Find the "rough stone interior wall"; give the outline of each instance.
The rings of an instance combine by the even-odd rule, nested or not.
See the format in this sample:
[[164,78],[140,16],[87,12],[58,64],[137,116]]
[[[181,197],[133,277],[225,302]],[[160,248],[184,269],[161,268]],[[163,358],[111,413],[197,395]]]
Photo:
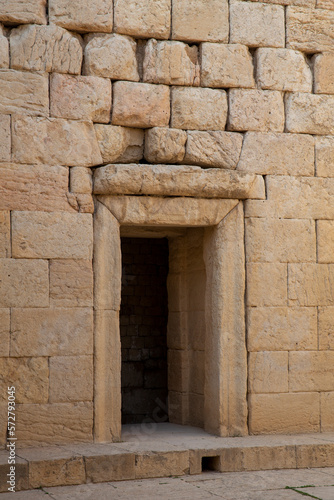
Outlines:
[[[227,0],[47,0],[0,0],[0,308],[0,386],[17,385],[18,438],[23,443],[83,441],[92,439],[93,417],[93,384],[92,233],[93,207],[91,169],[107,163],[177,163],[250,172],[265,175],[267,200],[245,202],[247,277],[247,338],[249,353],[249,419],[250,433],[334,431],[334,201],[334,6],[332,0],[268,0],[264,2]],[[5,441],[5,389],[0,390],[0,443]]]

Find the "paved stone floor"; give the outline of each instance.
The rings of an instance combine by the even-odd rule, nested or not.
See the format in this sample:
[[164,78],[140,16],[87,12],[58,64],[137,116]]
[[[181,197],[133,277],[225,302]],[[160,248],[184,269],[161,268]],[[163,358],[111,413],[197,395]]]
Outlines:
[[0,500],[14,499],[21,500],[52,500],[156,500],[201,500],[218,498],[226,500],[294,500],[312,498],[324,500],[334,500],[334,468],[326,468],[322,469],[310,469],[229,473],[222,473],[210,472],[194,476],[189,476],[139,480],[47,488],[19,492],[15,494],[9,493],[0,494]]

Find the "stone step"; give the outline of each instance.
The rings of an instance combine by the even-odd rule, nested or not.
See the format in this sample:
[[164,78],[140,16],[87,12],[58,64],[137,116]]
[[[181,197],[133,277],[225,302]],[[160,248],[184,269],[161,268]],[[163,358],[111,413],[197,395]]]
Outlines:
[[[200,474],[204,471],[211,470],[222,472],[231,472],[328,467],[334,467],[334,433],[291,435],[252,436],[228,438],[221,438],[208,434],[201,429],[171,424],[126,425],[122,435],[123,441],[119,443],[105,444],[74,444],[33,448],[18,448],[16,463],[16,491],[35,488],[115,481],[173,476],[181,476],[187,474]],[[0,453],[0,492],[7,491],[9,466],[7,462],[8,452],[3,449]]]

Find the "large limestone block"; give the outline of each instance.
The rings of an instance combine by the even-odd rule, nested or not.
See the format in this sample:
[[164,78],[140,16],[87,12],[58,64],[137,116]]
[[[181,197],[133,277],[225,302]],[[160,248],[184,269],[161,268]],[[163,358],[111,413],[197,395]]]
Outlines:
[[318,263],[334,263],[334,254],[333,250],[334,246],[334,221],[323,220],[319,220],[317,223],[317,240],[318,248],[317,246],[318,254]]
[[71,192],[75,193],[84,194],[91,194],[93,189],[92,174],[91,169],[86,168],[82,167],[72,167],[70,170],[70,188]]
[[136,52],[137,44],[133,38],[116,34],[104,35],[99,34],[95,35],[89,35],[85,38],[86,44],[84,52],[84,57],[83,74],[88,75],[92,75],[119,80],[139,81],[138,64],[137,65]]
[[247,305],[255,307],[264,306],[287,306],[287,265],[283,263],[247,263]]
[[10,334],[10,309],[0,308],[0,356],[9,356]]
[[93,126],[91,122],[85,121],[71,121],[55,118],[35,118],[16,115],[12,119],[12,145],[13,159],[19,163],[42,163],[50,165],[87,166],[97,165],[103,163],[99,150]]
[[123,82],[119,81],[113,85],[114,98],[113,102],[112,123],[115,125],[121,125],[131,127],[148,128],[156,126],[168,126],[170,115],[170,91],[168,86],[162,85],[153,85],[146,83]]
[[1,307],[48,307],[49,303],[49,279],[48,262],[44,260],[18,259],[0,259],[0,279],[1,285],[0,292],[0,299]]
[[7,23],[20,24],[30,23],[43,24],[47,24],[46,11],[46,0],[0,0],[0,20]]
[[211,131],[207,132],[201,131],[189,131],[186,146],[186,154],[184,160],[185,164],[197,165],[205,167],[213,167],[231,169],[235,169],[239,159],[241,151],[243,139],[242,134],[220,131]]
[[311,53],[329,50],[330,52],[333,48],[334,32],[334,12],[329,10],[317,9],[309,9],[301,7],[294,7],[292,6],[287,8],[287,15],[286,19],[287,25],[287,47]]
[[10,116],[6,115],[0,115],[0,162],[6,162],[10,161],[11,155],[11,125]]
[[270,133],[248,132],[245,135],[240,159],[237,168],[239,170],[260,174],[306,176],[313,176],[315,156],[314,147],[315,141],[313,136],[302,134]]
[[319,393],[312,393],[269,394],[254,394],[250,396],[249,403],[249,429],[252,434],[288,434],[307,432],[319,432],[320,428]]
[[313,59],[314,77],[314,89],[315,93],[323,94],[334,94],[334,54],[329,52],[326,53],[316,54]]
[[18,405],[16,411],[18,423],[16,433],[18,440],[26,446],[52,444],[66,444],[78,442],[87,442],[92,441],[93,415],[93,406],[91,402],[83,402],[79,403],[30,404]]
[[173,0],[172,21],[172,39],[191,41],[194,42],[206,41],[221,42],[228,42],[229,27],[228,8],[228,0],[194,0],[190,2],[186,0]]
[[92,265],[91,261],[85,260],[58,259],[50,261],[50,302],[53,307],[87,307],[92,306],[93,300],[93,280]]
[[198,61],[198,48],[195,46],[190,46],[178,41],[159,41],[152,39],[146,44],[143,65],[143,82],[156,83],[171,85],[199,85],[199,77],[200,69]]
[[50,23],[55,24],[67,29],[76,31],[89,32],[97,31],[98,32],[111,32],[113,27],[113,0],[96,0],[87,2],[86,0],[77,0],[75,3],[71,0],[49,0],[49,17]]
[[316,239],[315,222],[310,220],[277,219],[265,218],[247,218],[245,221],[246,260],[256,262],[316,262]]
[[333,367],[334,361],[334,352],[328,351],[329,352],[320,351],[318,352],[289,352],[289,387],[290,391],[300,392],[305,391],[329,391],[333,389],[334,379],[334,371]]
[[93,238],[93,223],[91,214],[71,214],[63,212],[56,212],[52,213],[16,211],[12,213],[12,255],[16,258],[48,258],[89,259],[92,257]]
[[69,32],[57,26],[47,26],[29,25],[27,26],[20,26],[12,30],[10,36],[11,60],[11,68],[21,70],[65,73],[80,74],[82,61],[82,39],[77,35]]
[[66,449],[56,446],[50,446],[43,448],[37,446],[32,448],[30,447],[22,450],[22,456],[29,464],[29,488],[34,488],[35,492],[37,488],[45,487],[75,485],[80,485],[86,482],[85,466],[84,457],[75,452],[70,449]]
[[10,225],[10,211],[0,211],[0,258],[9,258],[11,255],[11,246]]
[[49,116],[48,79],[46,75],[40,74],[36,74],[12,70],[4,69],[0,71],[0,113],[7,114],[17,113],[22,114]]
[[68,202],[67,196],[68,186],[68,169],[64,167],[37,165],[17,165],[13,163],[4,163],[0,165],[0,210],[34,210],[53,211],[55,210],[74,211]]
[[334,392],[328,392],[324,393],[321,393],[321,432],[334,432],[333,412],[334,414]]
[[248,49],[245,45],[237,44],[229,44],[203,43],[201,47],[201,85],[209,87],[242,87],[246,88],[255,86],[253,72],[254,70],[252,57]]
[[317,336],[317,309],[314,307],[299,308],[287,307],[249,307],[247,315],[248,328],[247,331],[247,345],[249,351],[265,351],[316,350],[318,341]]
[[284,106],[282,92],[265,90],[249,89],[229,89],[229,126],[230,130],[237,130],[244,131],[251,130],[263,132],[283,132],[285,119],[284,114]]
[[316,137],[315,146],[316,170],[317,176],[322,177],[334,177],[334,138],[330,136],[328,137]]
[[187,139],[187,132],[177,129],[173,129],[160,127],[156,127],[145,131],[145,159],[151,163],[177,163],[183,161],[185,154],[185,146]]
[[334,96],[330,95],[316,95],[304,93],[291,93],[286,98],[286,128],[288,132],[304,133],[324,135],[329,134],[334,134]]
[[227,117],[227,103],[226,92],[223,90],[216,90],[203,88],[173,87],[172,93],[171,127],[176,128],[194,130],[224,130]]
[[98,456],[92,447],[92,451],[85,452],[85,468],[88,480],[93,483],[97,483],[109,481],[122,481],[131,479],[135,479],[135,454],[126,452],[121,454],[119,450],[115,453],[108,451],[105,455],[99,454]]
[[158,455],[153,451],[152,452],[143,454],[138,454],[135,466],[135,473],[136,477],[143,478],[161,477],[166,474],[169,476],[181,476],[188,473],[189,469],[189,451],[171,451],[162,453]]
[[249,365],[248,380],[248,388],[251,393],[281,393],[288,392],[288,359],[289,355],[288,352],[250,352],[248,361]]
[[56,74],[52,74],[50,81],[50,113],[52,117],[79,120],[92,120],[93,122],[106,123],[110,122],[111,106],[111,84],[110,80],[92,76],[75,76]]
[[259,48],[256,53],[257,83],[261,89],[289,91],[312,92],[313,79],[311,70],[303,54],[297,51],[285,49]]
[[4,31],[2,26],[0,23],[0,68],[9,68],[9,43],[7,38],[4,34]]
[[334,305],[334,264],[306,264],[289,264],[289,303],[302,306],[329,306]]
[[240,43],[245,45],[257,47],[261,46],[278,47],[285,47],[285,28],[284,7],[277,5],[267,5],[263,3],[240,2],[235,2],[230,4],[230,43]]
[[319,350],[334,350],[334,307],[319,307],[319,321],[318,325],[319,331]]
[[[23,403],[47,403],[49,395],[49,367],[47,358],[28,358],[0,358],[0,381],[3,387],[15,386],[16,392],[16,401],[18,404]],[[5,402],[7,394],[4,391],[0,398],[0,401]]]
[[94,127],[98,143],[102,157],[102,163],[110,163],[114,162],[123,163],[128,163],[140,161],[143,157],[144,143],[144,131],[140,129],[136,129],[125,127],[109,125],[95,125]]
[[171,0],[154,0],[154,3],[150,0],[114,0],[114,30],[115,32],[134,36],[138,38],[149,38],[168,39],[170,34]]
[[58,356],[50,358],[50,403],[65,402],[88,401],[92,401],[93,397],[93,355],[88,356]]
[[77,308],[54,308],[50,309],[30,308],[16,308],[12,309],[12,313],[11,356],[50,356],[87,355],[93,353],[93,313],[91,308],[75,307]]

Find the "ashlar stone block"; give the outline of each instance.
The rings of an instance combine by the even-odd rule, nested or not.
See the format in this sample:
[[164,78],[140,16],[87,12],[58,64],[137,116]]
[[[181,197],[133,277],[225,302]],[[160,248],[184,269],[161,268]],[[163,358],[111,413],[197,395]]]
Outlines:
[[248,49],[245,45],[237,44],[221,44],[204,42],[201,46],[201,85],[207,87],[219,88],[236,87],[251,88],[255,86],[253,71],[254,71],[252,57]]
[[288,132],[316,134],[323,135],[329,134],[334,134],[334,96],[330,95],[316,95],[305,93],[292,93],[287,95],[286,100],[286,128]]
[[261,306],[287,306],[287,265],[283,263],[247,263],[247,305],[256,307]]
[[334,305],[334,264],[316,264],[306,263],[304,264],[289,264],[289,303],[302,306],[330,306]]
[[50,104],[51,102],[50,112],[52,117],[77,120],[92,120],[93,122],[106,123],[110,122],[111,108],[111,81],[107,79],[91,76],[75,76],[56,74],[52,74],[50,81]]
[[11,62],[11,68],[19,70],[54,72],[63,73],[80,74],[83,54],[82,47],[82,40],[80,36],[69,32],[58,26],[54,26],[23,25],[12,30],[10,36]]
[[82,32],[91,32],[95,31],[100,32],[111,32],[113,27],[113,0],[94,0],[94,2],[83,0],[77,0],[75,3],[71,0],[49,0],[49,15],[50,23],[56,24],[67,29]]
[[315,144],[316,173],[317,176],[322,177],[334,177],[334,138],[330,136],[326,137],[320,137],[316,137]]
[[334,356],[334,352],[330,351],[326,352],[322,351],[314,352],[289,352],[289,387],[290,391],[298,392],[319,391],[328,391],[332,390],[334,382],[334,372],[333,368]]
[[7,38],[4,34],[4,31],[2,26],[0,23],[0,68],[9,68],[9,43]]
[[92,173],[90,169],[83,167],[72,167],[70,170],[70,188],[71,192],[75,193],[86,194],[91,194],[93,188]]
[[227,117],[227,103],[226,92],[223,90],[217,90],[202,88],[174,87],[172,91],[171,127],[175,128],[193,130],[224,130]]
[[326,52],[321,54],[316,54],[313,59],[314,77],[314,89],[315,93],[322,94],[334,94],[334,54],[330,52]]
[[198,49],[195,45],[191,47],[181,42],[173,41],[158,41],[153,39],[148,41],[145,48],[145,52],[143,64],[143,78],[144,82],[153,83],[159,83],[169,85],[180,85],[199,86],[199,79],[200,68],[198,62]]
[[334,307],[318,307],[319,313],[319,350],[334,350]]
[[334,221],[326,220],[317,220],[317,235],[318,263],[334,263]]
[[186,154],[184,160],[184,164],[197,165],[207,167],[220,168],[235,169],[239,159],[241,151],[243,139],[242,134],[220,131],[189,131],[186,146]]
[[170,115],[170,90],[168,86],[162,85],[153,85],[146,83],[138,83],[117,81],[114,85],[113,90],[114,96],[112,118],[112,124],[126,126],[130,127],[147,128],[158,126],[168,126]]
[[11,253],[11,248],[10,227],[10,211],[0,211],[0,258],[9,258]]
[[116,33],[136,36],[138,38],[149,38],[168,39],[170,34],[171,0],[154,0],[154,3],[150,0],[114,0],[114,29]]
[[93,355],[88,356],[58,356],[50,358],[50,403],[84,401],[91,401],[93,398]]
[[287,28],[287,47],[310,53],[320,52],[328,50],[331,51],[333,47],[334,33],[334,11],[326,10],[320,8],[316,9],[310,9],[302,7],[296,7],[292,6],[287,8],[287,14],[286,18]]
[[16,258],[49,258],[90,259],[92,256],[93,234],[93,229],[92,216],[89,214],[72,214],[64,212],[55,212],[51,213],[39,212],[24,212],[14,211],[12,215],[12,255]]
[[57,259],[50,261],[50,302],[53,307],[87,307],[92,306],[93,300],[93,281],[92,262],[88,260]]
[[47,24],[46,11],[46,0],[9,0],[0,0],[0,21],[8,23],[19,24],[33,23],[34,24]]
[[178,163],[183,161],[185,154],[185,146],[187,139],[187,132],[177,129],[173,129],[160,127],[156,127],[145,131],[145,159],[151,163]]
[[[47,403],[49,394],[49,374],[48,359],[41,357],[29,358],[25,357],[23,358],[0,358],[0,381],[3,387],[15,386],[16,392],[16,400],[18,404],[23,403]],[[5,391],[0,397],[0,401],[5,402],[6,394]]]
[[0,161],[5,162],[10,161],[11,153],[11,120],[9,115],[0,115]]
[[106,35],[100,34],[94,34],[85,37],[86,44],[84,52],[84,57],[83,74],[88,75],[93,75],[116,80],[122,80],[139,81],[138,64],[137,65],[136,52],[137,44],[133,38],[116,34],[110,34]]
[[94,127],[102,158],[102,163],[111,163],[115,162],[120,163],[138,162],[143,158],[144,142],[144,130],[110,125],[95,125]]
[[16,113],[21,114],[48,116],[49,112],[48,79],[46,75],[40,74],[36,74],[12,70],[1,69],[0,72],[0,113],[7,114],[12,114]]
[[248,385],[250,393],[281,393],[288,392],[289,387],[288,380],[288,352],[251,352],[249,356],[249,364]]
[[8,308],[0,308],[0,357],[5,357],[9,356],[10,331],[10,309]]

